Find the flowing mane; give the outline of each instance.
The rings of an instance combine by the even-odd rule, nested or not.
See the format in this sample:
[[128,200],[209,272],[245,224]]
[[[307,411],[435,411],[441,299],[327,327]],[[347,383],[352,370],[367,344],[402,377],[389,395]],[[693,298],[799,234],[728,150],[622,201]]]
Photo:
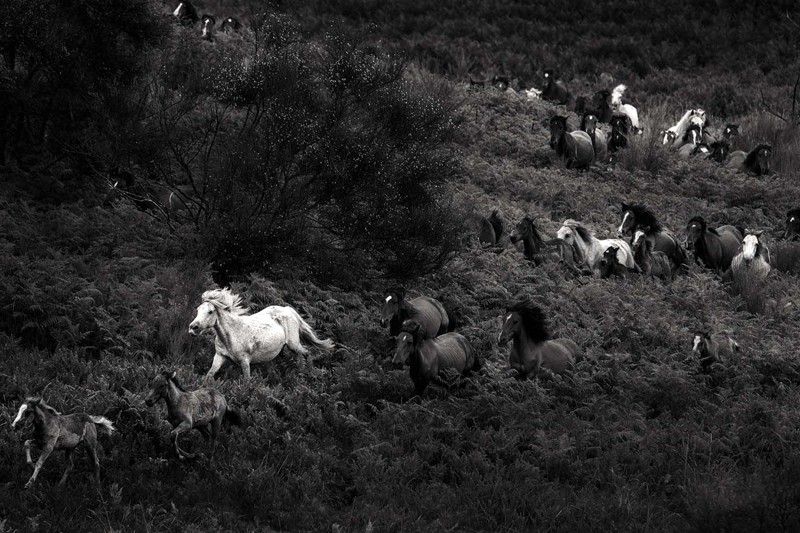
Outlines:
[[62,414],[51,406],[46,403],[42,398],[36,397],[30,397],[26,399],[26,403],[32,404],[33,405],[37,405],[43,409],[48,411],[53,414],[59,416]]
[[643,204],[627,204],[625,207],[633,213],[637,227],[649,226],[648,235],[656,234],[661,232],[663,228],[656,216],[650,208]]
[[219,308],[227,310],[236,315],[247,315],[250,311],[243,305],[241,296],[235,294],[228,288],[215,289],[204,292],[201,297],[202,301],[210,303]]
[[587,228],[580,222],[573,219],[568,219],[564,221],[563,225],[568,227],[575,231],[575,232],[581,240],[587,243],[591,242],[592,236],[592,232]]
[[532,342],[539,343],[543,342],[549,339],[549,334],[545,317],[542,311],[539,307],[529,300],[525,299],[518,302],[507,308],[507,312],[517,312],[521,318],[522,327],[528,337]]

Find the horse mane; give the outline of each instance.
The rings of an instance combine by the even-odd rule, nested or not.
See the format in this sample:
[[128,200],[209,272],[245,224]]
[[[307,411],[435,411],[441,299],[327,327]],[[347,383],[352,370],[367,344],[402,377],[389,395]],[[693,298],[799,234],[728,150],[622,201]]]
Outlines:
[[546,319],[541,309],[531,301],[527,299],[523,299],[507,308],[507,312],[515,312],[519,314],[521,318],[522,326],[527,336],[535,343],[540,343],[549,339],[549,334]]
[[40,397],[30,397],[26,399],[26,403],[32,403],[37,405],[53,414],[58,416],[62,414],[54,408],[48,404]]
[[179,390],[183,392],[187,392],[187,391],[178,380],[177,377],[173,377],[173,373],[167,372],[165,371],[164,373],[168,380],[174,384]]
[[499,215],[498,210],[493,210],[493,211],[489,218],[489,221],[493,228],[494,229],[496,241],[499,241],[503,233],[503,222]]
[[749,152],[746,157],[744,163],[748,168],[752,168],[756,162],[756,158],[759,150],[767,148],[771,154],[772,150],[771,145],[765,143],[761,143]]
[[250,312],[243,304],[241,296],[234,293],[228,288],[216,289],[206,291],[202,294],[201,298],[203,302],[207,302],[218,307],[225,309],[236,315],[245,315]]
[[575,231],[581,239],[585,242],[590,242],[592,237],[591,231],[587,228],[580,222],[573,219],[568,219],[564,221],[563,225],[569,227]]
[[649,226],[650,230],[647,235],[657,234],[661,232],[663,228],[653,211],[647,206],[643,204],[629,204],[625,206],[633,213],[636,220],[636,226]]

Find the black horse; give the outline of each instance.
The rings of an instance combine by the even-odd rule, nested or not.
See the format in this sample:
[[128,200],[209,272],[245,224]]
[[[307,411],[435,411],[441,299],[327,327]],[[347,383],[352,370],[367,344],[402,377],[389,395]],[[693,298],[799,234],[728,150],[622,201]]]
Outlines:
[[800,208],[796,208],[788,211],[786,217],[786,227],[784,237],[788,240],[793,241],[800,240]]
[[552,69],[546,69],[543,74],[545,83],[545,86],[540,97],[544,100],[555,102],[564,105],[568,104],[572,100],[572,95],[561,80],[557,80],[555,71]]
[[543,262],[542,251],[546,243],[540,235],[531,217],[525,216],[518,224],[509,237],[512,244],[516,244],[521,241],[523,246],[523,253],[525,258],[538,266]]
[[674,235],[663,227],[655,215],[645,204],[632,204],[622,203],[622,220],[617,232],[620,237],[628,236],[632,237],[637,229],[644,229],[647,236],[647,240],[651,243],[653,252],[662,252],[669,258],[674,271],[688,266],[688,256],[685,249]]
[[742,243],[744,232],[741,228],[729,225],[721,226],[715,229],[708,227],[706,221],[700,216],[694,216],[687,225],[687,246],[694,253],[695,261],[702,264],[707,268],[715,270],[719,273],[723,273],[729,269],[733,258],[737,253]]

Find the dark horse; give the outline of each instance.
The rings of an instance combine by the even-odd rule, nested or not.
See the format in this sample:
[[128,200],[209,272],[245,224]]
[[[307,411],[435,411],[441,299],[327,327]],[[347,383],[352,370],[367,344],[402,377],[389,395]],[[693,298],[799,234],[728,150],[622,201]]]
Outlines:
[[532,218],[526,215],[517,225],[515,229],[509,237],[511,242],[516,245],[521,240],[523,247],[523,253],[525,258],[538,266],[543,262],[542,250],[547,243],[541,237],[536,227]]
[[400,333],[402,325],[407,319],[413,319],[421,324],[427,338],[433,338],[452,329],[449,317],[442,304],[437,300],[433,298],[422,296],[409,300],[405,300],[405,289],[398,287],[388,292],[384,299],[381,315],[381,326],[390,325],[390,336],[396,336]]
[[622,237],[627,236],[633,237],[637,229],[642,228],[646,229],[647,240],[651,243],[653,252],[663,252],[669,259],[674,270],[688,267],[688,258],[686,250],[672,233],[663,228],[653,212],[646,206],[642,204],[630,204],[622,203],[622,221],[618,229],[618,235]]
[[508,308],[498,342],[500,346],[505,346],[511,339],[512,345],[510,356],[510,366],[517,371],[519,377],[523,378],[532,372],[538,373],[541,368],[554,373],[561,373],[569,369],[574,363],[579,353],[579,347],[575,342],[569,339],[559,339],[551,340],[547,328],[546,320],[541,309],[529,300],[521,300]]
[[765,175],[770,173],[770,160],[772,153],[772,147],[768,144],[760,144],[748,153],[740,150],[735,151],[730,154],[730,159],[726,165],[727,167],[750,172],[759,175]]
[[629,130],[628,126],[630,121],[627,117],[621,116],[616,116],[612,118],[611,126],[612,128],[608,145],[608,149],[611,153],[627,147],[628,142],[626,136]]
[[591,111],[596,115],[599,122],[604,123],[608,123],[612,120],[613,112],[611,105],[611,91],[604,89],[598,91],[593,95],[591,103]]
[[556,79],[556,72],[552,69],[546,69],[543,74],[545,83],[545,86],[541,94],[541,98],[544,100],[551,101],[564,105],[568,104],[573,97],[562,81]]
[[721,226],[715,229],[708,227],[706,221],[700,216],[694,216],[687,225],[687,246],[694,254],[695,261],[702,264],[706,267],[722,273],[729,269],[732,260],[742,243],[744,230],[730,225]]
[[420,323],[414,320],[406,320],[402,325],[401,331],[397,338],[397,343],[393,363],[402,364],[409,362],[410,370],[410,376],[414,384],[417,393],[421,394],[431,382],[449,388],[448,384],[438,375],[441,370],[451,368],[456,370],[465,376],[480,369],[481,363],[464,336],[453,332],[444,334],[434,339],[427,339]]
[[579,130],[571,132],[567,131],[568,126],[566,117],[558,115],[552,117],[549,124],[551,135],[549,146],[554,149],[558,155],[565,160],[567,168],[588,168],[595,158],[595,152],[591,137],[585,131]]
[[180,459],[191,458],[195,456],[182,450],[179,445],[178,439],[181,434],[192,429],[198,429],[206,439],[212,440],[210,460],[212,460],[216,449],[218,435],[223,423],[241,425],[240,414],[229,406],[224,396],[215,389],[206,387],[201,388],[194,391],[188,391],[177,381],[175,372],[169,372],[163,371],[156,376],[145,402],[148,406],[152,406],[161,399],[166,400],[168,420],[173,427],[171,434],[174,444],[175,451]]
[[498,211],[494,210],[489,218],[483,217],[481,219],[481,225],[479,237],[481,244],[492,246],[498,244],[503,234],[504,225]]
[[800,240],[800,208],[796,208],[788,211],[786,217],[786,226],[784,238],[791,241]]

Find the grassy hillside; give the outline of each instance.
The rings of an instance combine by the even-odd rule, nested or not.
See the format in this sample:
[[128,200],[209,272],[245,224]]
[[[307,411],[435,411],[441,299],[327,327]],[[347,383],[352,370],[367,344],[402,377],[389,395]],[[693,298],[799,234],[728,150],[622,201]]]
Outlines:
[[[544,120],[564,109],[493,90],[474,90],[430,72],[423,61],[405,76],[448,86],[459,105],[460,125],[450,146],[462,164],[455,178],[442,186],[466,218],[468,245],[439,271],[406,283],[409,293],[436,296],[456,315],[460,330],[487,361],[482,372],[449,393],[433,388],[417,398],[407,372],[389,364],[392,342],[378,323],[382,292],[394,279],[365,279],[357,289],[313,282],[305,264],[271,277],[261,273],[233,285],[255,310],[269,304],[293,304],[322,333],[346,345],[329,356],[314,354],[308,362],[286,351],[273,363],[254,367],[254,379],[243,383],[237,369],[227,368],[216,385],[244,415],[247,425],[224,436],[215,465],[175,460],[162,408],[143,405],[149,383],[160,368],[176,369],[181,382],[193,389],[211,364],[212,339],[186,334],[201,292],[212,285],[210,264],[185,252],[185,243],[156,220],[124,202],[110,207],[83,200],[56,205],[4,190],[0,207],[0,303],[0,401],[7,416],[0,425],[0,530],[302,530],[315,531],[546,530],[771,531],[800,529],[800,384],[798,307],[800,296],[796,275],[775,269],[758,302],[744,299],[698,266],[669,284],[643,279],[620,281],[574,276],[555,260],[535,268],[506,240],[499,254],[477,246],[477,218],[499,208],[510,227],[528,213],[550,238],[566,217],[581,219],[603,237],[616,231],[621,201],[647,202],[679,236],[691,215],[765,230],[774,254],[795,270],[791,247],[778,243],[785,212],[800,195],[796,171],[754,179],[702,161],[683,161],[657,147],[648,155],[650,136],[672,108],[642,107],[648,132],[617,166],[567,171],[550,150]],[[42,394],[57,410],[106,414],[121,429],[102,444],[103,487],[94,489],[83,457],[63,490],[55,486],[65,465],[60,453],[52,455],[33,490],[20,492],[29,474],[22,449],[23,433],[11,432],[10,423],[24,394]],[[506,305],[521,296],[529,296],[546,309],[554,335],[573,338],[587,355],[566,377],[517,380],[508,375],[507,352],[495,344]],[[704,327],[731,334],[743,348],[705,375],[690,352],[693,333]],[[379,12],[397,45],[434,7],[401,3]],[[360,21],[374,3],[327,6]],[[183,446],[205,451],[204,439],[194,433]],[[443,45],[454,54],[461,41],[444,32]],[[448,24],[468,23],[455,13]]]

